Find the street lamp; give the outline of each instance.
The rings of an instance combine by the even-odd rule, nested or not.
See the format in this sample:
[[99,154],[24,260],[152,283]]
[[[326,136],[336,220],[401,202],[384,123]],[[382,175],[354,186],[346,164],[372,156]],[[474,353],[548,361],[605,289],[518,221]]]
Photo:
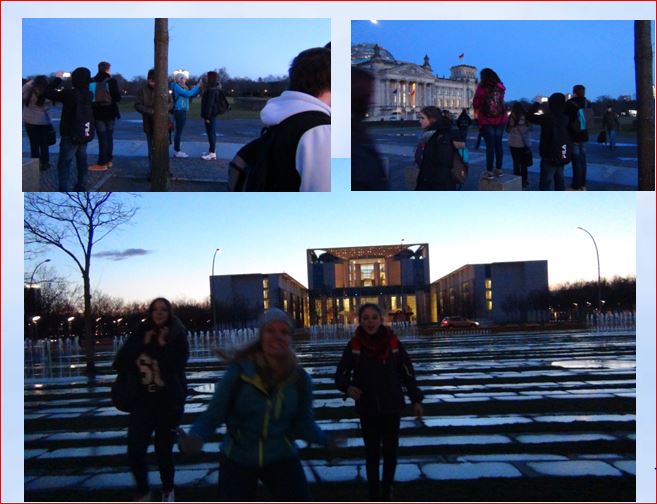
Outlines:
[[212,316],[213,330],[216,330],[216,314],[214,298],[212,284],[212,277],[214,277],[216,255],[221,252],[221,248],[216,248],[213,255],[212,264],[211,276],[210,283],[210,296]]
[[30,288],[32,288],[34,281],[34,277],[36,272],[40,266],[51,261],[50,259],[45,259],[45,260],[37,264],[32,273],[30,279]]
[[601,287],[600,268],[600,264],[598,248],[595,240],[591,233],[585,229],[581,227],[576,228],[585,232],[589,235],[593,242],[595,248],[597,263],[597,273],[598,277],[597,281],[598,287],[598,313],[601,313],[602,309],[601,296]]

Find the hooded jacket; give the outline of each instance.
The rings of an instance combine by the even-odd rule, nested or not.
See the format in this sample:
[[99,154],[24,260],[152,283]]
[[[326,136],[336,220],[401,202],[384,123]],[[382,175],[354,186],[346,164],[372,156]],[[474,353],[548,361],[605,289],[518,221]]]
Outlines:
[[211,86],[206,87],[202,95],[201,102],[201,117],[206,120],[213,120],[219,113],[219,103],[221,90],[218,83]]
[[89,91],[90,73],[89,69],[83,67],[79,67],[74,70],[71,75],[72,89],[64,89],[60,87],[62,83],[62,79],[57,77],[52,80],[46,88],[44,93],[47,98],[54,102],[60,102],[63,104],[60,122],[60,137],[71,137],[72,122],[74,118],[76,99],[87,99],[91,101],[91,95]]
[[189,110],[189,103],[190,99],[201,93],[201,89],[200,85],[197,85],[191,89],[184,88],[176,82],[172,82],[171,89],[173,93],[174,101],[174,111],[178,111],[182,110],[187,111]]
[[565,108],[565,96],[561,93],[553,93],[548,99],[548,111],[543,114],[537,114],[540,108],[540,104],[536,103],[530,109],[526,115],[527,121],[541,126],[539,152],[542,159],[549,159],[551,156],[550,148],[553,138],[553,129],[557,120],[563,126],[567,128],[569,120]]
[[445,117],[440,117],[430,128],[429,132],[433,133],[428,139],[420,155],[415,156],[420,159],[420,168],[417,180],[416,190],[453,190],[457,187],[452,179],[451,170],[453,164],[454,148],[452,142],[460,139],[459,135],[451,129],[451,120]]
[[[317,126],[306,131],[301,137],[297,146],[295,158],[296,169],[301,179],[299,191],[331,191],[331,185],[331,149],[331,130],[330,124]],[[269,100],[261,112],[261,119],[265,126],[277,125],[290,116],[307,111],[320,111],[331,117],[331,107],[318,99],[308,94],[296,91],[284,91],[280,96]]]
[[502,94],[502,98],[504,101],[505,87],[501,82],[491,85],[486,84],[482,82],[477,87],[473,100],[473,107],[476,114],[478,126],[481,127],[487,125],[498,126],[506,123],[508,115],[504,114],[494,117],[489,117],[484,114],[483,109],[483,105],[485,101],[488,90],[492,87],[496,87],[499,88]]

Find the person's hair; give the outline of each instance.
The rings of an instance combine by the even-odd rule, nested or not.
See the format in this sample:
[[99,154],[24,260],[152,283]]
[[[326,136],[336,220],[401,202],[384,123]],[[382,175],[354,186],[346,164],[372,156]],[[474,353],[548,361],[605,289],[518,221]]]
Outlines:
[[102,61],[98,63],[98,72],[108,72],[111,66],[110,62]]
[[300,52],[294,59],[289,69],[289,90],[301,92],[308,94],[315,97],[319,97],[322,93],[331,89],[331,50],[326,48],[313,48]]
[[501,80],[495,71],[489,68],[483,68],[480,72],[480,81],[485,85],[491,86],[501,82]]
[[147,74],[147,80],[154,80],[155,78],[155,69],[150,69]]
[[184,79],[186,82],[187,78],[186,75],[184,73],[180,72],[174,76],[174,82],[178,83],[176,84],[181,84],[183,81]]
[[360,306],[358,310],[358,314],[359,322],[364,311],[369,308],[374,309],[379,315],[383,320],[383,311],[379,305],[375,303],[365,303]]
[[167,309],[169,315],[167,321],[165,325],[169,326],[171,323],[173,315],[172,305],[168,299],[162,297],[158,297],[151,301],[147,310],[148,314],[148,319],[149,323],[154,325],[152,318],[152,314],[155,308],[155,304],[158,302],[164,303]]
[[217,84],[218,82],[218,73],[215,71],[208,71],[206,77],[206,81],[208,86],[213,86]]
[[46,75],[37,75],[32,81],[32,85],[30,94],[25,101],[25,106],[29,105],[32,95],[36,95],[36,106],[42,106],[46,98],[44,92],[47,86],[48,82]]
[[521,102],[515,102],[512,107],[511,113],[513,114],[516,119],[517,119],[522,116],[524,116],[526,112],[525,108]]
[[432,123],[438,120],[442,115],[442,111],[438,107],[432,106],[428,106],[421,109],[420,113],[425,115],[430,121]]
[[364,118],[367,113],[370,106],[371,98],[373,90],[374,77],[370,72],[356,67],[351,67],[351,108],[352,116],[356,117],[360,119]]
[[576,96],[580,97],[584,97],[585,95],[585,86],[580,84],[576,84],[578,85],[573,86],[573,94]]
[[462,110],[462,114],[466,114],[468,113],[466,108],[463,108]]

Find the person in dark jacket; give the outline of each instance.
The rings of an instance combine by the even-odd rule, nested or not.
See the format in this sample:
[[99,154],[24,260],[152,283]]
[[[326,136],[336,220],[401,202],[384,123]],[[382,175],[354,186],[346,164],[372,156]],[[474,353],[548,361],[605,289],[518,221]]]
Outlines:
[[52,106],[52,103],[45,98],[44,92],[48,83],[46,76],[40,75],[23,85],[22,90],[23,105],[22,110],[22,117],[26,132],[29,138],[31,158],[39,158],[39,167],[41,171],[45,171],[50,168],[49,157],[49,135],[55,133],[49,116],[48,111]]
[[216,160],[216,118],[221,108],[221,103],[223,96],[218,79],[218,74],[215,70],[207,72],[205,87],[202,92],[201,103],[201,117],[203,118],[209,143],[209,148],[208,152],[200,157],[205,160]]
[[[585,86],[577,84],[573,88],[573,97],[567,102],[566,107],[570,119],[573,142],[572,162],[573,174],[571,186],[572,190],[586,190],[586,175],[587,171],[586,148],[586,144],[589,140],[589,135],[588,130],[592,125],[593,115],[591,103],[585,97]],[[580,124],[580,109],[584,123],[583,128]]]
[[176,430],[182,420],[187,389],[185,370],[189,355],[189,347],[185,328],[178,318],[173,315],[170,302],[164,298],[156,298],[149,306],[147,319],[126,341],[117,354],[112,367],[118,371],[138,373],[141,379],[136,403],[129,416],[128,437],[128,460],[139,493],[138,500],[147,501],[152,500],[146,464],[146,455],[151,436],[155,432],[154,446],[162,484],[162,501],[174,501],[174,478],[175,470],[173,452]]
[[[367,303],[360,306],[358,313],[359,325],[355,335],[347,345],[337,368],[335,379],[337,388],[355,401],[356,410],[359,416],[366,454],[366,470],[370,500],[390,500],[396,467],[401,413],[404,407],[404,388],[412,402],[414,415],[419,421],[423,414],[422,402],[423,396],[417,385],[414,370],[408,354],[391,329],[383,325],[383,312],[377,304]],[[379,477],[379,464],[381,451],[383,455],[383,476]]]
[[422,109],[419,115],[420,125],[424,130],[415,149],[415,160],[420,169],[418,174],[416,186],[416,191],[439,190],[455,190],[456,186],[452,179],[451,170],[453,162],[454,148],[452,142],[459,139],[451,127],[451,119],[447,118],[437,107],[429,106]]
[[465,143],[467,140],[467,136],[468,130],[472,122],[472,120],[469,115],[467,109],[463,108],[461,113],[458,117],[456,122],[457,126],[462,139]]
[[539,149],[539,153],[541,157],[540,176],[539,189],[542,191],[547,190],[551,190],[554,184],[554,190],[561,191],[565,190],[564,171],[564,165],[558,164],[554,162],[552,149],[553,143],[553,133],[556,122],[567,129],[569,120],[565,108],[566,102],[564,93],[553,93],[548,99],[548,111],[543,114],[540,108],[540,103],[535,102],[528,112],[526,116],[527,121],[541,126]]
[[[44,92],[45,97],[54,102],[59,102],[63,104],[60,121],[60,140],[58,164],[59,191],[65,192],[72,191],[85,191],[88,172],[87,157],[87,143],[74,143],[72,136],[72,130],[74,126],[76,103],[86,102],[89,109],[91,105],[91,97],[89,92],[90,70],[83,67],[78,67],[71,73],[72,89],[65,89],[61,86],[64,73],[60,71],[56,72],[55,78],[49,83]],[[73,176],[73,163],[75,159],[77,179]],[[89,122],[93,121],[93,117],[89,117]]]
[[609,147],[610,150],[615,150],[616,146],[616,138],[619,127],[619,121],[618,116],[613,110],[611,104],[609,104],[603,116],[602,127],[606,130]]
[[389,189],[389,182],[383,162],[365,125],[364,120],[371,105],[374,78],[371,73],[356,67],[351,68],[351,144],[352,148],[351,155],[351,191],[384,191]]
[[117,104],[121,101],[121,94],[116,79],[112,78],[110,72],[110,63],[103,61],[98,64],[98,72],[93,78],[90,87],[93,96],[92,103],[99,148],[97,163],[90,167],[90,171],[104,171],[111,167],[113,162],[113,133],[116,119],[121,118]]
[[326,446],[332,444],[332,440],[314,421],[312,407],[312,383],[310,377],[299,365],[291,345],[294,323],[285,312],[275,307],[263,312],[259,320],[259,337],[254,343],[239,351],[232,357],[224,375],[218,384],[206,411],[193,423],[189,436],[181,432],[180,447],[185,454],[194,454],[200,451],[205,440],[212,436],[219,425],[226,424],[226,434],[222,443],[219,477],[219,500],[229,502],[247,502],[255,499],[258,480],[262,481],[275,501],[309,501],[310,497],[306,478],[299,457],[295,439],[303,439],[308,442]]

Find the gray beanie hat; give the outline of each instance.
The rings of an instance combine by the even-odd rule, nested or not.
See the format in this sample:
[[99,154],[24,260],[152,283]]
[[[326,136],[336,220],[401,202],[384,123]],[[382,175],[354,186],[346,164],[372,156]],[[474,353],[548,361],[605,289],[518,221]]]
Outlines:
[[260,333],[264,327],[276,321],[280,321],[288,325],[291,334],[294,330],[294,325],[293,321],[289,315],[281,309],[275,308],[270,308],[261,314],[258,320],[258,326]]

